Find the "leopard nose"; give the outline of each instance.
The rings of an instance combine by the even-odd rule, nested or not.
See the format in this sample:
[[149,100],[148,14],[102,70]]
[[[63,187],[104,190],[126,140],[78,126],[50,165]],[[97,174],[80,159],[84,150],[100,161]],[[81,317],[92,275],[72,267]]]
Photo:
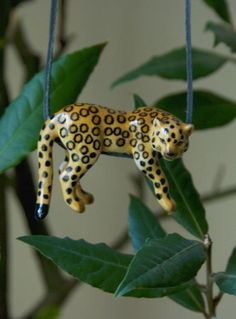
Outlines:
[[167,156],[172,157],[175,155],[173,152],[167,152]]

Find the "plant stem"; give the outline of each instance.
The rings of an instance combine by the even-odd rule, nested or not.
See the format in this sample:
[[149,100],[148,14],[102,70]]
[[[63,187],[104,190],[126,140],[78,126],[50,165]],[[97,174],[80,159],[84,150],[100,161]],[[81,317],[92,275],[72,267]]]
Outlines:
[[7,221],[7,216],[6,205],[4,179],[5,181],[4,175],[1,175],[0,178],[0,318],[9,319],[8,312],[8,257],[8,250],[7,237],[8,232]]
[[204,243],[206,248],[206,293],[208,308],[208,318],[211,319],[215,318],[216,316],[216,310],[214,300],[213,288],[212,271],[212,241],[209,235],[210,234],[206,234],[204,239]]
[[[15,167],[15,172],[16,180],[15,191],[19,201],[22,207],[22,211],[28,227],[31,234],[49,235],[49,230],[45,223],[36,221],[34,218],[34,211],[36,199],[34,183],[33,183],[31,167],[30,166],[27,159],[26,159]],[[35,252],[38,261],[40,265],[40,269],[46,286],[49,290],[57,290],[59,286],[63,285],[65,282],[64,278],[59,270],[52,262],[48,260],[39,253]],[[24,191],[22,191],[22,185],[24,185]]]

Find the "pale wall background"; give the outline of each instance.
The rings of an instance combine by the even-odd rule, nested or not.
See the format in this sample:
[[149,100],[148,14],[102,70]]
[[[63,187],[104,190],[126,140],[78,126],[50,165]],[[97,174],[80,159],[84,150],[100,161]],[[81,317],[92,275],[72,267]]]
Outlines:
[[[157,55],[184,44],[184,0],[92,0],[69,0],[69,7],[67,32],[76,35],[69,49],[71,51],[107,40],[109,43],[103,54],[100,62],[79,99],[81,101],[92,102],[128,110],[132,107],[132,93],[138,93],[149,103],[166,94],[185,87],[184,83],[176,81],[166,81],[156,78],[143,78],[110,90],[111,82],[125,72],[144,62],[152,56]],[[95,204],[87,208],[85,215],[77,215],[65,206],[61,196],[57,179],[55,179],[53,199],[48,220],[55,236],[68,236],[75,239],[83,238],[91,242],[113,242],[127,225],[128,193],[134,193],[133,185],[130,179],[131,174],[137,172],[133,162],[125,159],[102,157],[93,169],[89,172],[84,180],[86,188],[95,194]],[[200,314],[195,314],[183,308],[166,298],[154,300],[124,298],[116,299],[111,295],[85,285],[81,289],[75,290],[63,309],[61,318],[101,319],[112,318],[127,318],[146,319],[201,318]],[[195,133],[191,139],[191,149],[185,156],[186,165],[192,172],[195,184],[201,193],[212,190],[215,186],[215,175],[220,168],[225,167],[225,175],[221,186],[234,185],[236,181],[235,122],[226,128]],[[20,217],[19,208],[12,194],[9,193],[11,254],[11,277],[12,314],[18,317],[33,305],[44,292],[39,272],[31,250],[25,245],[14,238],[27,233]],[[236,241],[236,222],[235,209],[236,197],[205,206],[210,225],[210,230],[214,243],[214,271],[223,270],[227,259]],[[49,1],[39,0],[22,6],[18,13],[23,19],[30,40],[37,51],[46,56],[48,24]],[[208,19],[219,20],[200,0],[193,0],[192,5],[192,34],[194,47],[210,48],[213,42],[212,35],[204,32],[204,25]],[[195,87],[212,89],[235,99],[236,67],[230,63],[216,74],[204,80],[197,81]],[[9,81],[14,77],[15,86],[12,93],[15,97],[18,93],[22,72],[19,68],[17,58],[13,52],[9,50]],[[236,303],[234,297],[226,296],[219,309],[219,318],[235,319]],[[186,235],[175,222],[168,220],[166,227],[170,232],[179,231]],[[236,1],[229,1],[232,12],[236,14]],[[58,150],[55,155],[57,166],[63,156]],[[149,206],[155,208],[158,204],[149,196]],[[227,52],[224,47],[220,45],[219,50]],[[35,167],[36,153],[32,155]]]

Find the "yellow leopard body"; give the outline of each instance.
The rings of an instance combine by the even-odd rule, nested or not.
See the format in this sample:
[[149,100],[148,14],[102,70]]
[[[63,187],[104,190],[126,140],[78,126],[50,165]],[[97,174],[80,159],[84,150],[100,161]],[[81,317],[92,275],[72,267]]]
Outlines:
[[131,112],[118,111],[105,107],[92,104],[80,104],[67,105],[51,118],[47,120],[40,133],[40,138],[38,144],[39,176],[36,210],[36,218],[41,219],[47,215],[51,196],[53,171],[52,154],[54,140],[66,150],[66,156],[59,170],[59,178],[64,199],[67,205],[77,212],[83,212],[86,205],[93,202],[93,196],[82,189],[80,179],[95,163],[101,153],[118,153],[131,156],[137,166],[153,184],[156,197],[162,208],[169,212],[175,210],[175,202],[169,197],[168,182],[158,162],[160,155],[169,160],[180,157],[188,148],[188,138],[192,131],[192,125],[184,123],[173,115],[162,110],[152,107],[142,107]]

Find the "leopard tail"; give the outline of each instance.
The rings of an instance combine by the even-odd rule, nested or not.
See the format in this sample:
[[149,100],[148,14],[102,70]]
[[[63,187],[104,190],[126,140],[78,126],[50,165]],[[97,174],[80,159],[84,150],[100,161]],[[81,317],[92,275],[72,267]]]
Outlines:
[[37,147],[38,159],[38,185],[36,205],[35,212],[35,218],[38,220],[45,218],[48,213],[51,197],[52,186],[53,176],[53,167],[52,150],[54,141],[57,137],[57,132],[53,120],[49,119],[46,122],[42,129],[41,128],[40,136]]

